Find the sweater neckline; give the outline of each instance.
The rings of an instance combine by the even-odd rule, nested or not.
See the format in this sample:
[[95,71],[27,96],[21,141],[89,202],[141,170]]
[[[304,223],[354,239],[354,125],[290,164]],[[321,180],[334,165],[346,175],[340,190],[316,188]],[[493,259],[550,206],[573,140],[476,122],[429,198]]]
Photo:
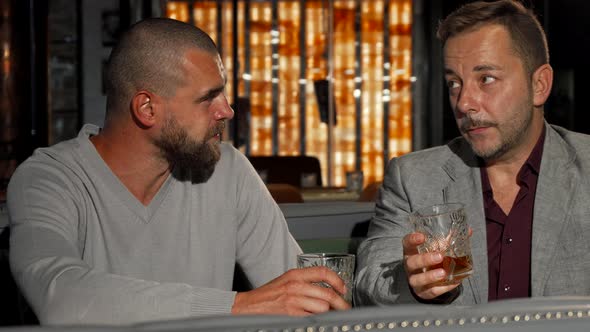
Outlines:
[[95,125],[85,124],[81,130],[78,138],[80,149],[79,149],[81,157],[86,160],[88,165],[94,169],[95,183],[102,186],[107,190],[113,193],[126,207],[140,218],[144,223],[149,223],[165,199],[170,189],[172,180],[172,173],[168,176],[148,205],[145,205],[136,198],[114,173],[102,158],[90,140],[90,136],[98,134],[101,129]]

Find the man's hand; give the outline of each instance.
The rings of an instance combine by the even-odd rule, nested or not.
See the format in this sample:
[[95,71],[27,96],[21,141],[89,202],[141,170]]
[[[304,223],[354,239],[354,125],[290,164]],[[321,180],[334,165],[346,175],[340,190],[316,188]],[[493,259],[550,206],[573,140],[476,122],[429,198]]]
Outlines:
[[[285,314],[295,316],[303,316],[328,311],[332,309],[341,310],[349,309],[350,305],[339,295],[352,290],[347,290],[343,281],[335,272],[325,267],[312,267],[300,269],[293,269],[264,285],[251,291],[238,293],[235,298],[234,304],[232,308],[232,314],[244,314],[248,313],[259,314]],[[332,288],[325,288],[313,283],[324,282],[332,286]]]
[[430,253],[418,254],[417,245],[423,244],[425,240],[425,236],[420,233],[410,233],[404,237],[402,242],[404,254],[404,265],[408,278],[409,284],[415,295],[424,300],[430,300],[435,298],[454,289],[460,285],[461,281],[448,285],[434,285],[434,283],[444,280],[447,276],[446,271],[442,268],[431,269],[437,264],[439,264],[443,261],[443,257],[441,253]]

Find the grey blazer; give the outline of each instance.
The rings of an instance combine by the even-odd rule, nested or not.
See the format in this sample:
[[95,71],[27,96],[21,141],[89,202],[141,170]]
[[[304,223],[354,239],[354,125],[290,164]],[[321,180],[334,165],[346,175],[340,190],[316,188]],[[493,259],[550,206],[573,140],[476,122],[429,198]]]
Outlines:
[[[402,237],[411,231],[407,215],[419,207],[446,202],[460,202],[465,204],[468,221],[473,230],[471,242],[474,265],[474,274],[462,282],[459,296],[451,301],[455,304],[467,305],[488,302],[488,273],[486,228],[480,174],[476,159],[465,139],[457,138],[446,145],[412,153],[390,160],[376,203],[376,210],[369,229],[368,238],[359,246],[358,255],[355,296],[355,304],[362,305],[404,303],[417,303],[410,291],[402,262]],[[531,264],[531,296],[590,295],[590,136],[572,132],[546,123],[546,136],[534,204]]]

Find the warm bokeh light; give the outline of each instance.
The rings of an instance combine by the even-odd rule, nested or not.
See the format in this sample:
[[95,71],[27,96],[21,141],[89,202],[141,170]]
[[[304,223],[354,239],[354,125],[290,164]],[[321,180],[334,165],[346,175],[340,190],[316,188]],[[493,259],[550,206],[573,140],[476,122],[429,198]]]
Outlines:
[[[250,99],[249,151],[251,155],[272,155],[274,143],[279,155],[301,155],[303,146],[304,154],[319,157],[324,185],[345,186],[346,172],[356,170],[358,155],[366,184],[382,180],[387,157],[391,158],[411,151],[412,124],[411,119],[411,52],[412,0],[332,0],[332,5],[323,0],[294,1],[290,0],[278,0],[274,19],[272,0],[250,1],[247,8],[244,0],[238,0],[238,68],[233,68],[233,14],[232,1],[168,1],[166,8],[166,16],[188,22],[191,7],[195,24],[210,34],[215,41],[221,40],[222,57],[228,73],[227,95],[231,96],[235,84],[231,79],[233,69],[239,71],[239,95]],[[331,80],[335,102],[336,124],[331,128],[321,121],[314,85],[315,80]],[[274,83],[279,87],[273,97],[273,58],[276,62]],[[218,36],[218,17],[221,17],[222,36]],[[273,143],[273,128],[277,128],[277,141]],[[277,123],[273,123],[273,99],[276,115]],[[360,31],[356,31],[355,21],[360,19]],[[301,50],[301,38],[305,38],[305,50]],[[328,132],[331,131],[331,147],[328,146]],[[389,45],[389,53],[385,54],[385,43]],[[331,37],[328,22],[333,22]],[[303,27],[301,21],[302,15],[306,16]],[[249,66],[249,71],[244,70],[246,62]],[[220,7],[223,15],[217,14]],[[276,25],[273,32],[273,18]],[[301,69],[302,59],[305,67]]]
[[185,22],[189,22],[189,5],[187,2],[179,1],[169,1],[166,5],[166,17],[174,19]]

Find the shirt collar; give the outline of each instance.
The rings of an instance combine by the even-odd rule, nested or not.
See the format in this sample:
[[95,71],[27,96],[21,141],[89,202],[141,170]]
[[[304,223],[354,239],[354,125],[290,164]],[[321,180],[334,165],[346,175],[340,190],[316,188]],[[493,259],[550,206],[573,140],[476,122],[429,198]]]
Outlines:
[[[525,172],[525,168],[529,169],[537,175],[539,174],[544,144],[546,128],[544,124],[543,129],[541,134],[529,156],[519,171],[517,177],[517,181],[521,181],[523,176]],[[481,177],[482,183],[482,190],[484,194],[491,194],[492,191],[484,161],[478,157],[478,162],[480,166]]]
[[533,171],[538,175],[540,171],[540,168],[543,150],[545,138],[545,134],[546,130],[545,125],[543,125],[543,129],[541,134],[529,157],[525,163]]

